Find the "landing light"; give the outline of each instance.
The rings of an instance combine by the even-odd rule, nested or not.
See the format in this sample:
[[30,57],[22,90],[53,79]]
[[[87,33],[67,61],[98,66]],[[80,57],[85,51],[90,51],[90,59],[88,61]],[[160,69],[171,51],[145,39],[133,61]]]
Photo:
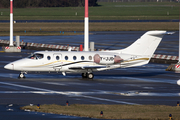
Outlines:
[[66,101],[66,106],[69,106],[69,101]]
[[40,104],[37,104],[37,108],[40,109]]

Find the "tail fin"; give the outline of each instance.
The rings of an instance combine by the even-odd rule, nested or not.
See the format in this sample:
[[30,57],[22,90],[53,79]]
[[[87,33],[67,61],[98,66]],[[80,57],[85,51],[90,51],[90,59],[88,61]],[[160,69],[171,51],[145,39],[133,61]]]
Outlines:
[[163,37],[163,35],[167,34],[167,32],[165,31],[148,31],[132,44],[128,47],[122,50],[121,49],[121,53],[129,54],[138,55],[145,55],[151,57],[154,53]]

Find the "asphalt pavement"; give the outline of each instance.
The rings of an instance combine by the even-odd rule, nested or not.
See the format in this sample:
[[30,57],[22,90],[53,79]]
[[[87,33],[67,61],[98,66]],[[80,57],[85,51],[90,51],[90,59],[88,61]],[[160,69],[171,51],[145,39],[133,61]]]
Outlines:
[[68,100],[72,104],[80,103],[81,104],[151,104],[172,105],[176,105],[176,103],[180,98],[180,86],[177,85],[177,80],[179,80],[179,74],[177,73],[166,71],[164,70],[169,66],[166,64],[149,64],[139,67],[127,68],[123,68],[101,72],[95,72],[94,75],[95,75],[94,80],[82,79],[80,74],[67,74],[67,76],[64,76],[60,73],[28,73],[25,79],[18,79],[19,71],[14,71],[6,70],[2,67],[10,62],[23,57],[28,56],[28,52],[24,52],[20,53],[0,53],[1,58],[0,65],[0,96],[1,94],[0,103],[3,104],[17,104],[21,105],[34,104],[59,104],[63,105]]
[[[24,118],[31,120],[41,119],[45,120],[60,119],[58,118],[67,120],[72,119],[91,119],[89,118],[83,118],[68,116],[49,114],[30,112],[21,111],[18,107],[31,104],[35,105],[40,104],[54,104],[65,105],[68,99],[70,105],[73,104],[124,104],[137,105],[135,104],[144,105],[150,104],[155,105],[165,105],[176,106],[177,101],[180,101],[180,86],[176,84],[180,77],[180,73],[165,71],[169,64],[153,64],[151,63],[143,66],[130,68],[122,68],[100,72],[95,72],[94,74],[95,76],[93,80],[83,79],[81,78],[81,74],[67,74],[67,76],[64,76],[60,73],[28,73],[25,79],[17,79],[20,72],[16,71],[12,71],[4,69],[4,66],[10,62],[23,58],[30,55],[34,51],[30,50],[22,50],[22,53],[0,53],[0,120],[12,120],[16,119],[20,120],[24,120]],[[177,49],[175,49],[179,46],[175,43],[178,43],[176,39],[177,35],[176,34],[174,38],[168,39],[171,36],[167,36],[156,52],[166,54],[177,55]],[[103,39],[102,35],[96,34],[95,36],[91,36],[91,38],[98,37]],[[108,37],[115,38],[120,38],[114,34]],[[134,38],[134,36],[129,36],[130,38]],[[174,46],[170,45],[173,43]]]

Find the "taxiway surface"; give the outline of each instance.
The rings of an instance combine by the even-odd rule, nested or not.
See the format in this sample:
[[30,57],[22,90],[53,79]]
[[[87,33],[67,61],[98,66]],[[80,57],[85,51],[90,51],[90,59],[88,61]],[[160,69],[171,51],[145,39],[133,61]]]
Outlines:
[[88,120],[91,118],[82,118],[69,116],[50,114],[41,113],[33,112],[25,112],[20,110],[18,107],[31,104],[37,105],[38,104],[56,104],[65,105],[68,99],[70,105],[73,104],[133,104],[153,104],[170,105],[175,106],[180,99],[180,86],[177,85],[177,80],[179,80],[179,74],[172,72],[164,71],[169,66],[166,64],[150,64],[139,67],[120,69],[95,73],[94,80],[82,79],[80,74],[69,74],[65,77],[60,73],[28,73],[25,79],[17,79],[19,72],[14,71],[6,70],[2,67],[10,62],[27,56],[32,51],[24,51],[21,53],[0,53],[1,58],[0,63],[0,119],[3,120],[15,120],[13,119],[24,120],[26,117],[26,120],[37,120],[41,119],[46,120],[59,119],[63,120],[78,119]]

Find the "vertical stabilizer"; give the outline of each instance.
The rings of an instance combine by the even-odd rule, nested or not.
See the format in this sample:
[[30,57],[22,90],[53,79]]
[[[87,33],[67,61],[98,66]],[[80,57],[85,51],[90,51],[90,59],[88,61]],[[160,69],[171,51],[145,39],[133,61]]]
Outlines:
[[151,57],[154,53],[163,37],[164,34],[165,36],[166,32],[167,31],[148,31],[132,44],[128,47],[122,50],[121,52],[126,54],[139,55],[145,55]]

